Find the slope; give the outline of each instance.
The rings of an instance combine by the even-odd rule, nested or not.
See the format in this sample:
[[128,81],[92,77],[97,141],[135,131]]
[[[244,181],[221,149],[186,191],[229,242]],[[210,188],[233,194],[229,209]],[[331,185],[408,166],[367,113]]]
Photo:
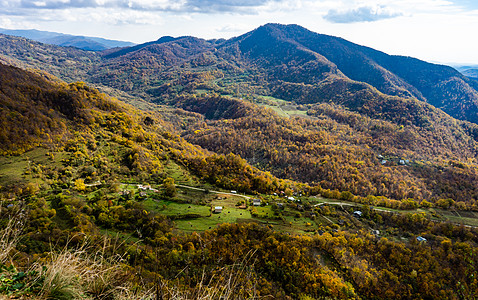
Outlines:
[[[169,130],[174,127],[164,120],[158,112],[146,113],[104,95],[80,82],[69,84],[58,82],[51,82],[39,76],[13,67],[0,65],[2,76],[0,80],[0,96],[2,117],[1,141],[0,150],[3,155],[22,154],[29,150],[42,147],[53,153],[60,152],[66,165],[78,169],[94,167],[96,175],[87,180],[121,178],[149,179],[160,182],[165,178],[164,167],[172,158],[175,164],[184,166],[186,172],[197,175],[201,179],[226,188],[244,191],[265,191],[276,190],[290,182],[280,181],[270,175],[249,166],[246,161],[234,155],[217,155],[190,144]],[[83,173],[78,171],[79,180]]]

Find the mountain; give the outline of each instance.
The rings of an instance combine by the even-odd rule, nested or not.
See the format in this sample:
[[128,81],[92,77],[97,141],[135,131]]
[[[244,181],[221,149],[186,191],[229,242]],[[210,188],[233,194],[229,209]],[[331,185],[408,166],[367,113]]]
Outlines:
[[[293,63],[301,67],[300,76],[307,76],[296,81],[303,83],[316,84],[325,79],[317,76],[338,75],[330,72],[329,68],[321,69],[316,66],[333,66],[349,79],[360,82],[367,83],[385,94],[403,97],[413,97],[431,104],[457,118],[477,122],[478,102],[477,85],[475,81],[470,80],[451,67],[432,64],[409,57],[393,56],[365,47],[354,44],[340,38],[318,34],[296,25],[268,24],[226,43],[226,47],[233,48],[237,47],[252,60],[268,64],[273,67],[288,68],[287,75],[296,74],[292,68],[297,68]],[[315,65],[313,71],[314,75],[304,72],[303,68],[311,64]],[[291,82],[296,79],[278,77],[278,79]]]
[[[20,38],[4,36],[0,39],[3,61],[24,67],[33,66],[70,81],[82,80],[108,92],[122,93],[168,107],[191,112],[187,117],[169,113],[165,115],[171,127],[187,141],[222,155],[238,155],[252,165],[278,178],[296,181],[330,190],[347,191],[362,198],[371,195],[400,200],[412,198],[417,200],[451,198],[473,207],[478,199],[477,141],[478,125],[473,122],[477,115],[475,82],[449,67],[426,63],[412,58],[393,56],[334,37],[317,34],[296,25],[267,24],[241,36],[228,40],[205,40],[187,36],[176,38],[168,37],[132,47],[98,53],[37,43]],[[216,182],[218,178],[203,173],[205,179]]]
[[478,79],[478,66],[474,65],[467,65],[463,66],[454,66],[455,68],[465,76],[476,79]]
[[[159,40],[97,55],[99,61],[86,76],[76,79],[110,86],[156,102],[165,88],[163,83],[172,82],[183,70],[203,79],[191,78],[186,79],[189,83],[193,81],[202,85],[207,84],[211,88],[222,93],[231,93],[216,84],[229,81],[226,85],[238,91],[244,89],[245,84],[237,87],[236,80],[239,70],[248,76],[255,76],[244,82],[262,94],[276,95],[289,93],[291,97],[307,97],[306,102],[315,102],[328,101],[326,95],[317,95],[314,100],[297,90],[297,83],[318,87],[329,81],[335,88],[342,87],[335,94],[351,89],[364,88],[364,83],[387,95],[418,99],[441,109],[456,118],[478,123],[478,83],[448,66],[432,64],[409,57],[391,56],[364,46],[357,45],[340,38],[315,33],[296,25],[267,24],[241,36],[228,40],[214,40],[208,41],[190,37],[164,37]],[[3,50],[4,55],[21,60],[28,59],[19,51],[10,52]],[[89,61],[83,62],[81,56],[74,55],[69,58],[77,63],[89,65]],[[205,81],[203,76],[208,69],[213,79]],[[51,65],[44,65],[41,69],[51,69]],[[211,70],[217,70],[216,74],[212,74]],[[165,68],[170,68],[165,74]],[[244,93],[251,94],[251,90]]]
[[0,33],[8,35],[23,37],[44,43],[66,47],[75,47],[83,50],[92,51],[100,51],[112,48],[123,47],[129,47],[134,45],[134,43],[107,39],[95,37],[77,36],[47,31],[31,30],[17,30],[1,29],[0,27]]
[[[362,65],[372,73],[373,80],[381,81],[391,89],[387,94],[367,82],[353,80],[331,60],[298,42],[306,30],[292,26],[268,25],[230,41],[207,41],[191,37],[167,38],[106,58],[116,50],[99,53],[39,43],[22,38],[0,35],[1,60],[30,70],[0,63],[0,259],[0,297],[28,299],[199,299],[385,299],[474,299],[477,290],[478,232],[476,227],[478,198],[478,124],[456,119],[420,98],[407,95],[415,91],[400,77],[386,84],[383,68],[376,63]],[[95,82],[103,89],[140,96],[152,102],[142,110],[115,99],[76,79]],[[74,82],[67,83],[45,71],[50,70]]]
[[[146,113],[102,94],[80,82],[69,84],[52,80],[46,75],[42,76],[26,72],[17,68],[0,64],[2,75],[0,82],[0,111],[5,118],[1,119],[0,142],[0,155],[22,154],[27,151],[41,147],[48,148],[54,151],[58,149],[71,148],[67,152],[76,151],[78,145],[89,139],[89,143],[99,145],[104,136],[109,136],[110,142],[101,152],[105,154],[111,151],[134,154],[125,160],[116,161],[116,171],[127,166],[129,176],[160,176],[162,165],[159,158],[167,156],[173,157],[177,164],[187,165],[189,171],[199,175],[206,180],[212,180],[216,184],[245,191],[259,190],[268,191],[274,188],[271,184],[273,177],[247,165],[245,160],[231,156],[214,155],[196,146],[190,144],[167,129],[175,127],[166,121],[157,113]],[[224,164],[228,164],[228,172],[223,172]],[[232,171],[230,164],[235,165],[238,172]],[[91,146],[96,150],[92,151],[97,153],[97,146]],[[121,176],[119,172],[113,176]],[[231,182],[235,182],[234,186],[230,186]],[[75,139],[79,144],[75,145]]]

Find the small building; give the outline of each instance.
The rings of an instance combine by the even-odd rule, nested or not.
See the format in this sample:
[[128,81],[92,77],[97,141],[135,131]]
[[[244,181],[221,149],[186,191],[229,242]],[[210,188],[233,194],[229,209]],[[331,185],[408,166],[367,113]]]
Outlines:
[[291,196],[287,198],[289,199],[287,200],[294,201],[295,201],[295,198]]
[[143,192],[141,192],[139,193],[140,197],[146,197],[147,195],[147,193]]
[[372,234],[373,234],[377,236],[381,233],[380,232],[379,230],[372,230]]
[[237,191],[233,190],[231,190],[232,195],[233,194],[237,194]]
[[360,211],[354,211],[353,214],[355,217],[362,217],[362,212]]
[[214,213],[221,213],[223,209],[223,207],[221,206],[215,206],[214,211]]
[[404,165],[406,164],[405,160],[401,159],[399,162],[399,164]]
[[421,236],[418,236],[417,239],[418,242],[426,242],[427,240],[427,239]]
[[387,163],[387,160],[382,160],[381,163],[383,165]]
[[253,202],[253,206],[260,206],[261,204],[261,200],[259,199],[253,199],[252,202]]
[[284,207],[283,203],[277,203],[277,207],[280,209],[283,209]]

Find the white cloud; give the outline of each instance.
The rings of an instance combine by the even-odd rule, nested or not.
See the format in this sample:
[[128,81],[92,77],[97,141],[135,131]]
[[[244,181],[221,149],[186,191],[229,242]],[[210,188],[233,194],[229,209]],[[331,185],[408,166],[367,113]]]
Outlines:
[[299,24],[313,31],[337,36],[390,53],[414,56],[424,59],[439,61],[465,61],[478,63],[478,46],[472,29],[478,28],[478,1],[464,0],[257,0],[105,0],[0,0],[0,27],[15,29],[36,29],[133,41],[139,43],[154,40],[163,35],[181,36],[190,35],[206,38],[227,38],[244,33],[266,23]]
[[323,17],[327,20],[333,23],[347,23],[366,22],[370,22],[397,17],[403,14],[400,12],[394,12],[384,7],[379,6],[375,7],[364,6],[353,9],[341,11],[334,9],[329,10],[327,14]]

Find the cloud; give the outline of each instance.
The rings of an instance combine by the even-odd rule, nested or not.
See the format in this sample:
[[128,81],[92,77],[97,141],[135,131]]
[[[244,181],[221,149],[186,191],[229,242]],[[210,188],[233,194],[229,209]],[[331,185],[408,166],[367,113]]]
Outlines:
[[244,25],[240,25],[234,24],[235,25],[229,24],[227,25],[216,29],[217,32],[224,33],[229,33],[242,32],[246,32],[248,28]]
[[403,15],[402,13],[392,12],[387,10],[382,7],[373,8],[373,7],[364,6],[355,9],[344,11],[340,11],[333,9],[329,10],[328,13],[323,17],[328,21],[334,23],[349,23],[366,22],[370,22],[397,17]]
[[119,8],[131,10],[146,11],[158,11],[184,13],[223,13],[227,12],[234,13],[238,13],[255,14],[258,7],[264,6],[270,3],[286,2],[291,0],[181,0],[177,1],[171,0],[5,0],[1,2],[11,3],[10,7],[14,7],[26,9],[59,9],[82,8]]
[[191,12],[203,12],[207,13],[216,12],[229,12],[250,13],[254,13],[253,9],[264,5],[273,1],[267,0],[188,0],[184,6],[185,10]]
[[461,8],[463,8],[467,10],[478,10],[478,5],[477,1],[471,0],[451,0],[452,3],[457,6]]

